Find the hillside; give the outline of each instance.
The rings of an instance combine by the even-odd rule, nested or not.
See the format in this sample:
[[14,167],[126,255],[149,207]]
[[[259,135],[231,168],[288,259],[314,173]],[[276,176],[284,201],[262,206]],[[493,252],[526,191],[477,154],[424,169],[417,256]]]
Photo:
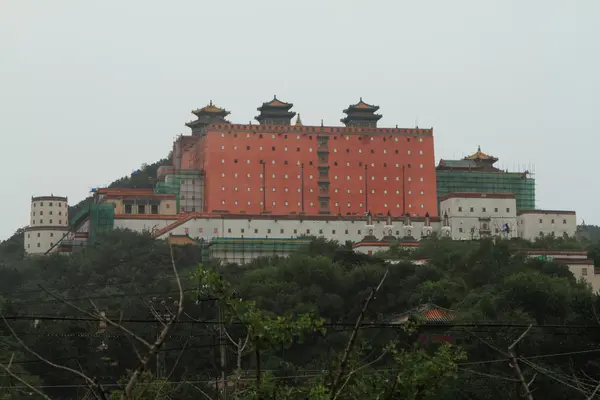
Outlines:
[[[132,187],[153,189],[157,179],[157,172],[159,167],[165,165],[171,165],[172,161],[172,156],[170,153],[167,157],[151,164],[143,164],[136,173],[120,178],[110,184],[108,188],[127,188]],[[15,232],[12,236],[4,241],[0,242],[0,265],[12,260],[22,258],[24,254],[24,233],[22,228]],[[91,201],[91,197],[87,197],[76,204],[69,207],[69,219],[74,216]]]
[[[433,237],[424,240],[421,247],[409,258],[429,259],[429,264],[416,266],[405,258],[391,268],[380,257],[357,254],[337,243],[318,240],[288,258],[257,259],[247,266],[222,265],[204,257],[199,247],[178,247],[172,250],[184,291],[184,311],[161,352],[158,364],[153,357],[143,382],[161,387],[168,381],[169,397],[180,399],[215,398],[215,376],[220,376],[219,355],[224,354],[233,399],[325,400],[333,386],[331,376],[339,370],[344,377],[337,400],[388,398],[417,399],[522,399],[512,370],[503,353],[529,324],[534,325],[517,348],[523,373],[528,381],[538,372],[532,387],[538,399],[584,398],[590,395],[600,377],[597,355],[600,345],[594,311],[600,307],[599,299],[564,266],[547,261],[525,259],[512,241],[455,241]],[[117,230],[101,234],[98,242],[69,257],[54,256],[21,260],[0,268],[0,309],[24,344],[50,359],[93,377],[112,392],[139,362],[131,343],[134,339],[115,327],[102,328],[98,323],[71,318],[84,315],[73,306],[90,311],[97,307],[111,317],[124,320],[129,331],[153,341],[161,325],[152,322],[152,310],[170,316],[176,306],[177,292],[168,245],[147,235]],[[38,361],[12,340],[11,333],[4,328],[0,363],[6,364],[12,353],[21,378],[38,383],[51,398],[83,398],[86,390],[71,373]],[[358,330],[345,372],[338,366],[366,299],[385,275],[381,288],[364,313],[365,326]],[[216,325],[218,315],[216,298],[225,302],[224,327],[229,335],[220,354]],[[547,239],[546,244],[554,249],[572,245],[562,239]],[[588,383],[567,386],[554,380],[557,376]],[[10,398],[11,384],[0,385],[0,398]],[[159,398],[153,385],[140,400]],[[408,326],[393,325],[405,316],[411,320]],[[45,316],[34,327],[30,316]],[[457,347],[439,346],[442,342],[456,343]],[[136,348],[143,353],[146,349],[141,343]],[[208,394],[199,398],[197,388]]]

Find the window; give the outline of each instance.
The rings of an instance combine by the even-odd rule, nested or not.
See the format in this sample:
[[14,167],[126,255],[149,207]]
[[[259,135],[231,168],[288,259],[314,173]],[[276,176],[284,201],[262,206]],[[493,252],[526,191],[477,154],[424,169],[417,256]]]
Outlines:
[[349,232],[346,228],[345,233],[346,234],[350,233]]
[[336,234],[336,230],[332,230],[332,234],[335,235]]
[[52,218],[51,220],[50,218],[49,223],[52,224],[53,222]]
[[249,150],[250,150],[250,146],[246,146],[246,149]]
[[40,243],[37,243],[37,247],[40,247]]
[[494,208],[494,212],[498,212],[498,208]]
[[470,212],[474,212],[474,207],[470,207]]
[[41,220],[40,218],[40,224],[43,224],[44,223],[42,218]]
[[583,276],[587,276],[587,268],[582,268],[582,274]]
[[241,233],[245,233],[245,229],[243,227],[241,230]]
[[361,234],[361,230],[358,230],[358,234],[360,235]]
[[284,229],[280,229],[280,233],[283,234],[284,233]]
[[40,233],[37,233],[37,237],[39,238],[40,237]]
[[553,219],[551,219],[551,223],[554,224],[555,222],[555,220]]
[[506,208],[506,212],[509,213],[510,213],[510,208]]
[[158,214],[158,205],[151,205],[151,214]]
[[40,206],[43,206],[45,204],[42,202],[40,202]]
[[53,242],[50,242],[50,247],[51,247],[55,244]]
[[231,233],[231,228],[228,228],[228,233]]
[[43,210],[42,212],[41,210],[39,215],[43,215]]
[[52,215],[54,213],[51,211],[49,211],[49,215]]
[[540,217],[539,222],[541,225],[543,222],[543,221]]
[[459,228],[459,232],[462,233],[463,232],[463,228]]
[[257,234],[258,234],[258,229],[254,229],[254,233]]
[[482,207],[482,212],[486,212],[486,207]]
[[53,206],[53,203],[51,202],[49,202],[49,206]]
[[563,219],[563,224],[566,224],[567,222],[567,220],[565,219]]
[[128,204],[126,204],[125,207],[125,214],[132,214],[132,205]]
[[140,204],[139,206],[138,204],[138,214],[144,214],[146,213],[145,209],[145,205]]

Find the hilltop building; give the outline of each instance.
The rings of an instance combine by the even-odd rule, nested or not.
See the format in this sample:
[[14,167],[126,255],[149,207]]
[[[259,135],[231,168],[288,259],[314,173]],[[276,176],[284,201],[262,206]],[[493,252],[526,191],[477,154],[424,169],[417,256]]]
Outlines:
[[535,209],[535,181],[529,172],[510,172],[499,170],[494,165],[499,159],[490,155],[483,153],[479,147],[477,152],[460,160],[440,160],[436,170],[438,204],[442,198],[450,193],[462,192],[471,193],[513,194],[515,198],[517,211]]
[[[396,215],[410,214],[414,216],[437,215],[433,129],[405,128],[378,128],[377,123],[382,116],[375,113],[380,107],[368,104],[361,100],[345,109],[344,127],[303,125],[299,118],[292,124],[296,113],[291,110],[294,104],[284,102],[276,98],[258,107],[257,124],[233,124],[225,119],[229,112],[212,104],[193,112],[198,119],[187,124],[192,130],[192,136],[180,136],[173,145],[173,167],[163,167],[159,174],[164,186],[172,185],[179,192],[181,212],[270,214],[353,215],[364,214],[369,211],[376,215],[384,215],[389,211]],[[193,193],[195,202],[185,203],[191,194],[182,194],[183,182],[188,185],[191,178],[199,188]]]
[[[526,175],[500,171],[494,165],[497,159],[479,151],[463,160],[442,160],[436,170],[432,129],[408,128],[379,128],[379,107],[360,101],[344,109],[343,126],[306,126],[293,110],[293,104],[274,98],[258,107],[257,124],[234,124],[227,119],[230,112],[211,103],[192,112],[197,119],[186,124],[193,132],[178,137],[173,144],[173,165],[159,167],[155,189],[94,189],[91,201],[68,223],[66,198],[36,198],[32,199],[32,221],[27,230],[25,249],[29,254],[46,254],[53,251],[69,253],[95,239],[101,231],[120,228],[149,233],[172,244],[197,244],[214,257],[231,262],[245,262],[264,255],[288,255],[313,237],[322,237],[343,243],[351,242],[355,251],[371,254],[389,248],[393,242],[410,249],[418,248],[420,239],[436,234],[457,240],[475,240],[488,237],[533,239],[541,234],[574,236],[576,228],[575,212],[534,210],[534,181]],[[50,211],[65,219],[47,219]]]
[[68,209],[68,199],[65,197],[50,195],[50,196],[31,197],[30,225],[25,228],[25,235],[24,244],[26,253],[31,254],[44,254],[56,249],[56,244],[62,240],[64,236],[68,234],[69,230]]

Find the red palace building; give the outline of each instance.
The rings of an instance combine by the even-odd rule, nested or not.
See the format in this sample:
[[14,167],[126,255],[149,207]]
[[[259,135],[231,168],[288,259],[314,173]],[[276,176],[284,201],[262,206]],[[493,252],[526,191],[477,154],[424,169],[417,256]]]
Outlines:
[[376,113],[379,107],[360,101],[344,110],[343,126],[304,126],[299,115],[292,111],[293,104],[281,101],[276,98],[258,108],[257,124],[235,124],[226,120],[229,112],[212,104],[194,111],[198,120],[185,124],[192,129],[192,136],[180,136],[175,142],[173,152],[174,172],[188,170],[200,171],[203,188],[202,210],[194,211],[209,212],[261,214],[322,214],[353,215],[367,213],[401,215],[405,214],[437,216],[436,176],[434,156],[434,142],[432,129],[380,128],[376,126],[382,116]]

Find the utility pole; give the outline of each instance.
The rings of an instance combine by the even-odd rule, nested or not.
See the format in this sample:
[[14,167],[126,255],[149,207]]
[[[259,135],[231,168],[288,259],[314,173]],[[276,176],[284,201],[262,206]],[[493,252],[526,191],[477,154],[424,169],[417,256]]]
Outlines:
[[369,165],[365,164],[365,213],[369,212],[368,211],[368,166]]
[[224,308],[222,304],[222,300],[217,300],[218,314],[219,337],[220,359],[221,375],[222,397],[224,400],[228,400],[227,365],[227,353],[224,322]]
[[512,343],[508,348],[508,354],[511,361],[511,365],[524,391],[524,396],[529,400],[534,400],[533,396],[529,388],[536,376],[528,383],[526,382],[518,363],[516,355],[514,351],[514,347],[522,340],[532,327],[530,324],[526,331],[521,334],[519,338]]
[[304,213],[305,211],[305,205],[304,200],[305,202],[304,195],[304,163],[301,163],[301,212]]

